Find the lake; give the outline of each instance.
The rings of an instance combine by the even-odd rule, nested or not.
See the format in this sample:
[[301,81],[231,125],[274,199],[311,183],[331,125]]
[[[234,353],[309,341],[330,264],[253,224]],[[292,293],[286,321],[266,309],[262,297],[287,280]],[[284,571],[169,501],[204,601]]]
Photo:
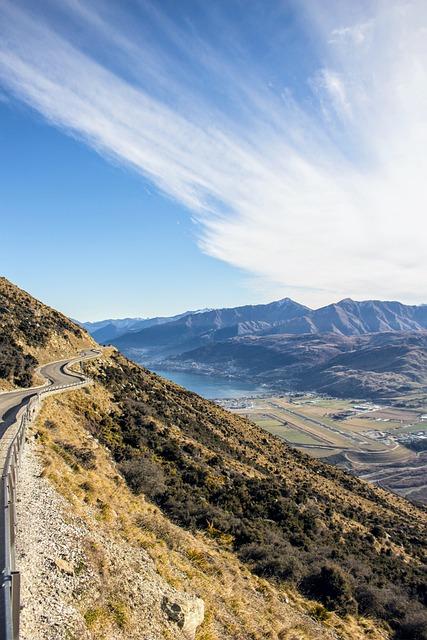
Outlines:
[[188,372],[166,370],[152,369],[155,373],[176,383],[208,399],[218,398],[237,398],[250,395],[266,393],[267,389],[260,385],[231,379],[224,377],[211,376]]

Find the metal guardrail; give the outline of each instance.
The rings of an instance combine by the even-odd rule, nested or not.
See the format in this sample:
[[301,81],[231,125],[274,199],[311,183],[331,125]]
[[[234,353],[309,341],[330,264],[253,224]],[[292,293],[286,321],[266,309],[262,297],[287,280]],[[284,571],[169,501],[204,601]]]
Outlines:
[[[10,433],[10,442],[7,446],[0,482],[0,624],[0,640],[19,640],[20,603],[20,574],[16,567],[15,558],[15,544],[17,524],[16,511],[16,506],[18,471],[20,464],[27,426],[35,415],[43,396],[55,393],[62,390],[85,385],[90,382],[90,379],[75,372],[68,373],[80,379],[76,382],[62,385],[50,385],[36,392],[18,412],[15,423],[7,429],[4,438]],[[67,364],[66,367],[85,358],[80,358]]]

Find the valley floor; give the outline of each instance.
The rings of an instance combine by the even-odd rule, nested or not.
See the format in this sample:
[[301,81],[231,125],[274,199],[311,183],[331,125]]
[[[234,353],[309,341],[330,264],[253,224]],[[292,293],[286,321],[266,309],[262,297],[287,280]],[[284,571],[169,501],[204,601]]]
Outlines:
[[221,405],[240,415],[247,417],[269,432],[308,454],[341,467],[360,477],[414,501],[427,504],[427,450],[427,427],[426,408],[422,401],[418,406],[409,408],[365,402],[320,397],[313,394],[295,396],[274,396],[220,401]]

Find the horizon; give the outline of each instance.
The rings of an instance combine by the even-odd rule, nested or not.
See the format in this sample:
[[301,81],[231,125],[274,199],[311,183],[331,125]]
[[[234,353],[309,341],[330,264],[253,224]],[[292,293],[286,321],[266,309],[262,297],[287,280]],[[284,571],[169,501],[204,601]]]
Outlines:
[[378,0],[374,3],[331,0],[321,4],[302,0],[242,3],[238,0],[217,0],[209,5],[198,0],[156,2],[152,0],[101,1],[4,0],[0,6],[0,97],[2,184],[2,272],[12,281],[71,317],[109,318],[171,316],[188,309],[237,307],[290,297],[315,310],[342,299],[396,301],[417,306],[427,299],[427,267],[425,251],[427,193],[424,184],[427,167],[427,5],[421,0]]
[[308,311],[317,311],[329,306],[338,305],[343,302],[350,301],[358,304],[371,302],[376,303],[393,304],[391,303],[401,304],[407,306],[414,306],[418,307],[427,306],[427,303],[420,303],[416,305],[407,305],[398,300],[383,300],[377,299],[357,300],[347,297],[320,307],[310,307],[306,305],[303,305],[296,300],[286,297],[284,298],[275,300],[265,303],[251,303],[240,305],[236,307],[225,307],[198,309],[184,311],[180,313],[169,316],[162,316],[158,315],[150,316],[146,316],[103,318],[96,320],[73,320],[82,324],[95,324],[99,322],[131,320],[149,320],[158,317],[174,317],[177,315],[185,316],[197,313],[207,313],[211,311],[220,311],[244,307],[268,305],[286,301],[288,301],[306,306]]

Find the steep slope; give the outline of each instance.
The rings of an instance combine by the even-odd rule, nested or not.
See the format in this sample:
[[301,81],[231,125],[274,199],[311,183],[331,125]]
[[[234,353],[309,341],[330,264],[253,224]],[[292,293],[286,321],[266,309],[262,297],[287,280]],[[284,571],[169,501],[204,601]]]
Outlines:
[[[41,509],[30,502],[23,505],[31,520],[22,524],[24,531],[34,531],[35,535],[19,547],[25,587],[25,568],[32,573],[42,563],[40,589],[33,583],[27,586],[32,594],[22,613],[26,640],[60,640],[71,637],[99,640],[189,640],[163,603],[177,604],[184,610],[198,596],[204,600],[205,614],[196,640],[263,640],[268,637],[280,640],[296,637],[302,640],[338,640],[334,630],[344,624],[335,614],[330,613],[327,625],[316,620],[322,615],[315,602],[309,603],[288,585],[280,587],[252,574],[231,551],[226,541],[196,530],[188,532],[174,523],[138,491],[131,492],[120,474],[120,468],[110,454],[88,430],[88,422],[101,421],[117,408],[102,385],[96,384],[86,393],[76,393],[71,397],[53,397],[46,402],[40,415],[24,461],[24,473],[33,466],[35,453],[43,465],[36,469],[35,476],[27,485],[42,503]],[[350,620],[345,623],[357,634],[344,633],[341,637],[363,640],[364,631],[359,622]],[[62,512],[45,517],[44,507],[47,500],[55,506],[62,501]],[[386,637],[377,631],[374,623],[367,621],[366,625],[375,640]],[[55,532],[55,550],[43,532],[44,524],[47,530]],[[158,482],[158,476],[154,474],[145,478],[154,488]],[[48,588],[52,582],[59,592],[59,597]],[[44,603],[48,599],[51,604],[47,612]],[[61,622],[61,632],[52,624]],[[113,364],[107,356],[103,364]]]
[[[134,365],[113,352],[107,360],[86,364],[87,371],[111,393],[117,409],[95,421],[87,417],[86,428],[110,450],[131,489],[136,493],[142,492],[176,523],[192,531],[201,531],[240,558],[253,572],[264,577],[297,585],[307,594],[319,598],[324,605],[344,615],[360,611],[384,618],[398,628],[405,628],[404,616],[421,617],[421,605],[415,603],[425,598],[422,562],[426,514],[402,500],[376,489],[338,470],[301,455],[246,421],[231,415],[202,399]],[[336,589],[330,594],[331,583],[337,582]],[[394,619],[389,612],[393,607],[396,611]]]
[[0,277],[0,389],[7,389],[13,386],[28,386],[32,383],[36,365],[58,358],[72,356],[81,349],[96,346],[94,340],[81,328],[57,311],[46,306],[2,277]]
[[[178,628],[174,635],[161,605],[164,591],[172,601],[181,601],[183,592],[203,598],[206,616],[197,634],[197,640],[332,639],[360,640],[395,637],[415,640],[426,622],[418,601],[424,599],[422,559],[427,514],[404,501],[292,450],[254,425],[140,368],[111,350],[98,361],[86,366],[96,385],[66,397],[53,397],[47,401],[36,425],[37,446],[44,463],[43,477],[50,480],[68,503],[68,521],[74,512],[84,533],[77,559],[65,557],[68,573],[79,576],[80,596],[73,602],[75,620],[85,627],[86,637],[116,640],[140,637],[151,611],[154,637],[180,638]],[[159,577],[153,577],[148,558],[155,564]],[[155,588],[159,594],[157,603],[151,599]]]
[[[54,628],[48,640],[76,637],[110,640],[130,638],[183,638],[180,613],[185,602],[201,596],[206,606],[204,620],[197,633],[197,640],[292,640],[385,638],[425,640],[425,540],[427,519],[425,511],[330,466],[304,456],[252,424],[130,362],[111,348],[99,360],[83,365],[95,383],[87,389],[47,399],[35,427],[33,449],[45,468],[31,479],[46,482],[62,495],[65,522],[77,548],[69,552],[52,536],[49,524],[38,521],[38,535],[32,538],[35,548],[24,548],[29,559],[41,549],[53,547],[40,578],[45,586],[29,585],[34,598],[44,593],[41,609],[59,597],[46,576],[62,574],[65,609],[80,627]],[[51,311],[40,304],[36,317],[47,322]],[[49,513],[49,506],[54,496],[41,511]],[[150,629],[145,628],[151,611]]]

